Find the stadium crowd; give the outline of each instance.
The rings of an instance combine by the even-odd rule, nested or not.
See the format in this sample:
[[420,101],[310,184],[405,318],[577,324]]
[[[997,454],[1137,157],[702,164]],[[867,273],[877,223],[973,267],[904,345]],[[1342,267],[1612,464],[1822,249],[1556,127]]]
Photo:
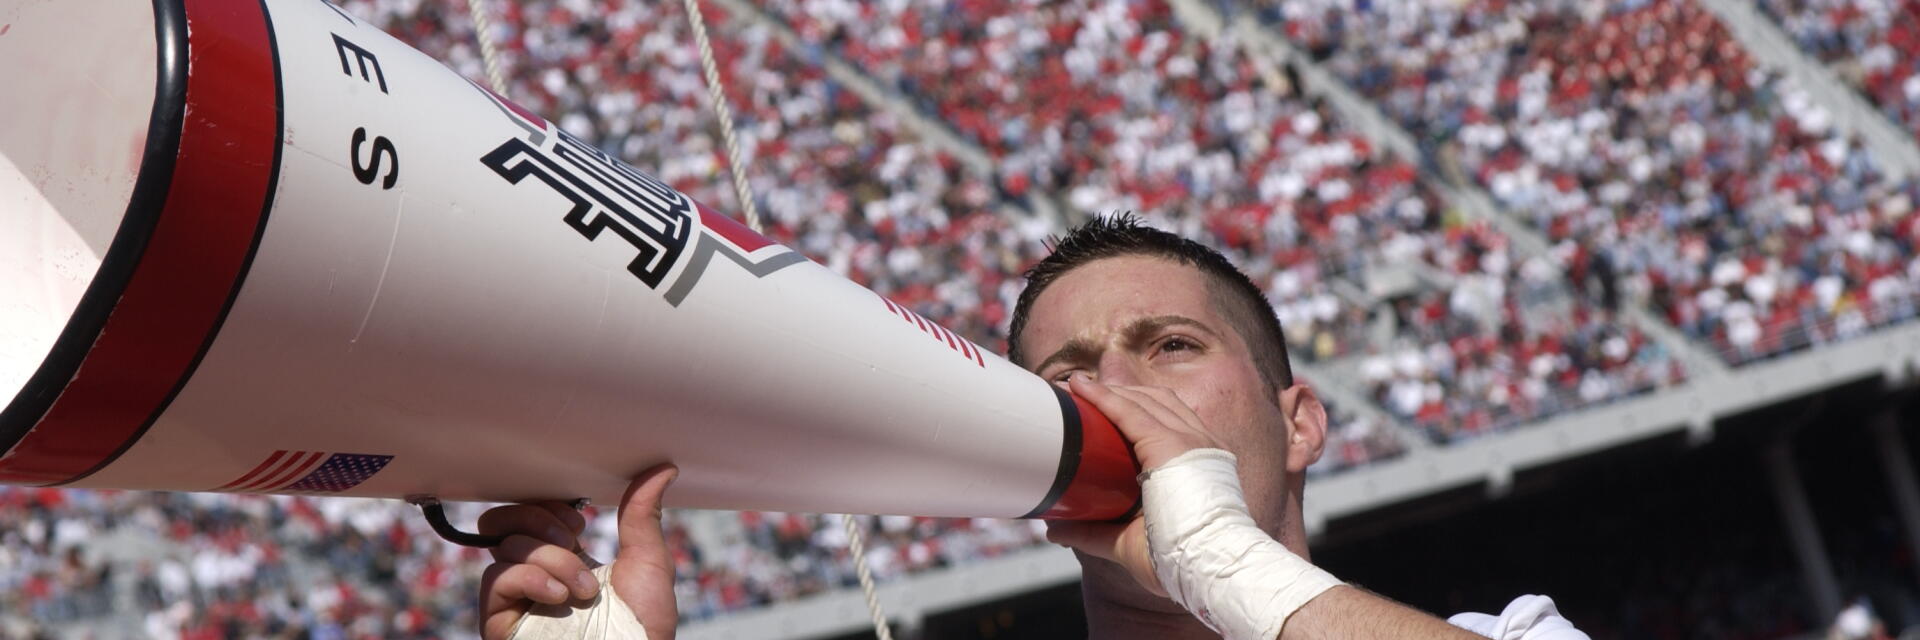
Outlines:
[[[991,180],[917,139],[887,113],[867,107],[858,96],[826,78],[822,67],[781,45],[768,31],[708,8],[712,39],[749,175],[770,236],[862,284],[989,347],[999,346],[1021,270],[1037,256],[1049,227],[1043,223],[1011,223],[998,209],[1008,206]],[[721,211],[740,212],[686,15],[678,4],[592,1],[494,3],[502,13],[493,22],[502,67],[509,69],[506,94],[561,127]],[[464,3],[443,1],[365,0],[344,5],[471,78],[485,77]]]
[[803,0],[767,6],[811,42],[852,62],[898,90],[995,156],[1008,191],[1057,194],[1074,211],[1135,211],[1229,252],[1266,289],[1283,318],[1295,358],[1322,361],[1363,347],[1366,310],[1344,300],[1330,280],[1341,273],[1360,280],[1367,266],[1388,256],[1379,246],[1408,248],[1400,229],[1433,227],[1439,210],[1434,197],[1419,189],[1410,166],[1375,157],[1365,140],[1337,126],[1325,107],[1303,99],[1284,69],[1256,69],[1255,59],[1230,42],[1219,52],[1175,29],[1165,3],[1057,3],[1031,7],[1017,2],[923,3],[861,3]]
[[[1166,2],[1072,2],[1030,6],[1020,2],[856,3],[833,0],[786,0],[769,6],[803,36],[884,78],[1000,158],[1004,175],[1057,192],[1076,210],[1133,209],[1227,251],[1266,288],[1290,333],[1290,353],[1309,362],[1367,353],[1365,381],[1384,405],[1445,441],[1672,384],[1685,374],[1667,351],[1615,317],[1610,306],[1571,300],[1572,310],[1547,321],[1527,300],[1559,279],[1553,265],[1521,264],[1498,235],[1453,213],[1419,178],[1415,165],[1377,150],[1321,101],[1305,95],[1292,68],[1272,67],[1230,37],[1205,42],[1179,29]],[[1363,292],[1373,269],[1421,263],[1443,274],[1425,292],[1394,302],[1398,331],[1383,344],[1368,337],[1369,306]]]
[[1389,345],[1362,359],[1357,371],[1377,402],[1440,444],[1483,435],[1524,422],[1677,384],[1685,378],[1685,367],[1665,347],[1619,319],[1607,307],[1592,305],[1554,285],[1561,276],[1545,257],[1536,256],[1514,263],[1507,238],[1481,224],[1452,230],[1451,250],[1441,254],[1438,273],[1452,281],[1450,287],[1421,291],[1389,301],[1397,331]]
[[161,638],[305,637],[323,638],[440,637],[450,626],[473,627],[472,595],[455,593],[453,587],[471,588],[477,574],[462,570],[485,554],[446,545],[424,529],[401,526],[396,518],[407,505],[363,500],[317,500],[210,494],[38,489],[0,487],[0,520],[14,524],[0,535],[0,577],[19,583],[0,585],[0,634],[9,637],[142,637]]
[[[140,633],[154,637],[430,637],[469,635],[482,554],[448,545],[429,533],[414,508],[394,501],[0,488],[18,535],[7,536],[4,574],[22,581],[0,608],[9,635],[85,633],[76,621],[135,617]],[[983,344],[1000,346],[1018,275],[1041,251],[1046,226],[1012,224],[996,210],[1013,199],[951,158],[916,142],[885,113],[873,110],[759,29],[743,28],[714,11],[715,46],[734,92],[729,97],[771,236]],[[705,91],[677,5],[504,4],[499,37],[512,70],[509,94],[571,131],[718,208],[735,208]],[[837,517],[749,512],[676,512],[669,527],[679,569],[676,587],[684,618],[696,619],[853,585],[845,534]],[[884,517],[862,519],[868,526],[868,563],[881,581],[1044,543],[1037,522]],[[461,3],[386,0],[343,5],[471,77],[484,77]],[[1365,425],[1341,432],[1317,474],[1349,468],[1397,446],[1388,431]],[[156,541],[128,557],[84,557],[81,550],[102,539]],[[611,530],[595,537],[610,545]]]
[[[1020,273],[1043,249],[1044,225],[1013,224],[995,208],[1008,206],[993,185],[951,158],[917,142],[887,114],[873,110],[767,34],[710,10],[716,53],[728,78],[729,98],[769,234],[819,262],[985,345],[999,347]],[[171,548],[193,557],[138,565],[139,580],[157,580],[166,590],[138,586],[147,631],[226,637],[304,628],[322,637],[401,637],[466,633],[483,556],[452,548],[427,533],[413,508],[396,502],[265,498],[249,496],[71,492],[87,505],[71,515],[36,506],[56,523],[96,521],[90,529],[123,530],[119,514],[159,514],[138,525],[178,534]],[[685,17],[673,3],[501,3],[497,38],[510,69],[508,94],[562,127],[716,207],[738,211]],[[693,619],[851,585],[853,575],[839,519],[811,515],[685,512],[692,520],[738,519],[727,534],[697,541],[674,524],[682,614]],[[868,560],[880,580],[1042,543],[1037,522],[870,518]],[[484,78],[463,2],[359,1],[342,6],[471,77]],[[34,599],[7,608],[23,619],[56,622],[99,613],[103,580],[67,569],[24,567]],[[329,540],[311,548],[280,547],[293,539]],[[295,585],[284,578],[288,566],[310,569]],[[347,503],[352,513],[316,512]],[[381,566],[378,576],[356,571]]]
[[[192,638],[278,637],[351,638],[470,637],[474,632],[480,571],[491,560],[484,551],[452,545],[435,536],[416,507],[392,500],[152,492],[38,489],[0,486],[0,520],[11,525],[0,533],[0,637],[79,637],[91,632],[113,637]],[[669,511],[666,530],[677,567],[675,587],[683,619],[692,620],[857,585],[844,527],[838,516],[752,512]],[[1008,553],[1045,542],[1039,521],[861,516],[869,566],[879,581]],[[588,555],[604,560],[613,558],[616,520],[608,513],[589,519]],[[471,522],[482,505],[451,505],[455,522]]]
[[1360,466],[1395,458],[1407,452],[1407,446],[1385,419],[1348,412],[1335,403],[1326,403],[1331,423],[1321,458],[1308,468],[1309,477],[1323,477]]
[[[1050,226],[1034,217],[1012,223],[999,209],[1016,206],[1023,188],[971,171],[965,164],[920,142],[895,119],[826,77],[819,62],[783,46],[767,32],[712,10],[716,59],[720,61],[751,181],[767,215],[769,235],[854,280],[983,345],[1001,349],[1021,272],[1041,255]],[[507,3],[500,29],[503,65],[540,71],[512,77],[508,93],[575,133],[706,203],[737,211],[723,156],[683,13],[668,3]],[[1262,270],[1264,262],[1243,260],[1276,298],[1297,354],[1329,353],[1354,337],[1365,311],[1336,299],[1313,268]],[[459,5],[450,3],[393,2],[360,8],[378,24],[472,78],[484,73]],[[1339,469],[1398,452],[1378,430],[1368,430],[1342,442],[1364,443],[1364,454]],[[1304,238],[1284,250],[1294,262],[1309,262],[1314,252]],[[1393,178],[1403,191],[1413,175],[1403,165]],[[1365,234],[1349,229],[1348,243]],[[1245,237],[1258,238],[1260,229],[1247,229]]]
[[1886,179],[1861,145],[1837,132],[1831,116],[1778,74],[1757,67],[1710,12],[1689,1],[1381,3],[1350,12],[1345,1],[1271,3],[1263,13],[1418,137],[1441,166],[1483,185],[1499,202],[1549,237],[1574,283],[1601,278],[1607,291],[1648,301],[1687,334],[1713,343],[1735,364],[1846,337],[1913,315],[1918,273],[1911,209],[1916,185]]
[[1773,19],[1808,53],[1832,68],[1843,79],[1855,85],[1891,119],[1916,135],[1920,135],[1920,3],[1912,0],[1758,0],[1758,6]]
[[[786,49],[762,27],[746,25],[714,10],[715,45],[750,175],[770,224],[768,233],[829,267],[986,346],[1001,347],[1020,272],[1040,255],[1049,226],[1034,217],[1011,223],[999,210],[1017,206],[1027,191],[1022,181],[982,175],[915,138],[895,119],[826,77],[814,54]],[[701,200],[729,210],[736,204],[685,23],[678,7],[617,3],[562,2],[507,4],[496,38],[508,68],[540,70],[509,80],[509,94],[636,166],[655,169],[665,181]],[[1272,251],[1286,254],[1284,262],[1242,260],[1275,298],[1296,354],[1331,354],[1358,340],[1365,310],[1339,299],[1322,280],[1311,238],[1302,237]],[[367,8],[377,23],[471,77],[483,73],[459,5],[396,2]],[[1286,176],[1290,184],[1352,164],[1359,137],[1345,133],[1315,153],[1334,160],[1309,162]],[[1366,204],[1376,218],[1418,217],[1433,208],[1431,195]],[[1379,430],[1364,430],[1342,441],[1365,444],[1350,466],[1400,451]],[[1401,165],[1363,183],[1396,193],[1412,191],[1412,169]],[[1286,145],[1306,145],[1319,112],[1297,118],[1308,131]],[[1084,203],[1098,210],[1123,210],[1137,203],[1115,203]],[[1368,230],[1347,227],[1345,243],[1359,243]],[[1317,215],[1323,225],[1339,226],[1351,216]],[[1254,242],[1264,229],[1247,228],[1236,242]],[[1261,213],[1271,226],[1285,226],[1290,217]],[[1242,128],[1257,117],[1249,112],[1236,118]],[[1242,196],[1241,214],[1257,208]],[[1341,422],[1335,437],[1344,437],[1349,422]],[[1277,269],[1268,265],[1289,263],[1301,268]]]
[[[1673,354],[1617,316],[1621,295],[1646,297],[1683,331],[1721,346],[1736,363],[1843,336],[1914,314],[1913,183],[1889,184],[1858,145],[1832,134],[1824,115],[1783,82],[1756,69],[1693,4],[1638,1],[1591,13],[1564,2],[1370,3],[1288,0],[1263,14],[1427,142],[1440,161],[1477,181],[1557,243],[1551,256],[1518,256],[1505,236],[1453,209],[1425,182],[1421,159],[1397,158],[1373,145],[1303,87],[1293,68],[1268,66],[1243,43],[1189,34],[1160,0],[903,2],[780,0],[765,5],[808,43],[787,48],[768,28],[706,6],[753,190],[773,238],[989,348],[1001,348],[1021,271],[1043,253],[1048,222],[1005,213],[1051,197],[1077,212],[1129,210],[1228,252],[1272,297],[1296,358],[1351,372],[1388,414],[1445,443],[1676,383],[1687,374]],[[94,491],[47,491],[0,487],[0,515],[21,525],[1,534],[0,637],[29,619],[56,633],[106,612],[130,616],[153,637],[433,637],[470,635],[481,554],[440,542],[410,506],[390,501]],[[568,130],[722,211],[739,211],[681,4],[601,0],[490,2],[510,96]],[[852,585],[852,570],[839,518],[805,514],[674,512],[669,521],[682,617],[697,619]],[[1043,544],[1034,522],[864,517],[871,565],[882,580]],[[473,79],[485,77],[465,3],[454,0],[346,0],[339,4]],[[832,79],[821,62],[829,54],[849,61],[989,152],[994,169],[971,167]],[[1318,476],[1403,453],[1393,425],[1333,406],[1336,422]],[[87,540],[151,540],[136,557],[88,557]],[[1419,284],[1374,298],[1380,274],[1410,272]],[[1662,48],[1634,45],[1647,31],[1674,34]],[[1908,46],[1913,38],[1893,29],[1871,46]],[[611,531],[600,531],[593,556],[610,558]]]

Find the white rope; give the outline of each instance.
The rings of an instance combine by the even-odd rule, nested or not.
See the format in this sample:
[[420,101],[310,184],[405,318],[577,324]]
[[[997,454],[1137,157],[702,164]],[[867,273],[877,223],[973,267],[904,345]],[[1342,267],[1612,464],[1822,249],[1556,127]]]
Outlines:
[[764,235],[764,231],[742,167],[730,110],[725,97],[724,87],[708,37],[698,0],[685,0],[686,8],[699,50],[710,95],[712,108],[719,123],[727,153],[736,195],[749,227]]
[[503,78],[498,62],[497,50],[492,39],[490,21],[486,14],[482,0],[468,0],[470,15],[481,51],[486,74],[493,91],[504,99],[507,95],[507,86]]
[[863,534],[857,524],[855,516],[851,514],[842,514],[843,523],[849,539],[849,549],[853,559],[859,583],[865,595],[878,640],[892,640],[891,632],[880,604],[868,564],[865,557]]
[[[699,51],[711,100],[711,105],[719,124],[726,149],[735,192],[749,227],[759,233],[765,233],[743,169],[732,119],[698,0],[684,0]],[[863,535],[853,515],[843,513],[842,518],[849,540],[849,549],[879,640],[893,640],[865,556]],[[481,0],[467,0],[488,78],[495,92],[505,98],[507,89],[499,67],[497,51],[491,38],[491,28]]]
[[[713,110],[719,123],[727,154],[735,191],[750,228],[759,233],[765,233],[740,160],[738,146],[730,110],[725,96],[724,87],[711,46],[698,0],[683,0],[700,54]],[[849,540],[849,547],[859,583],[864,593],[878,640],[892,640],[891,631],[880,603],[864,550],[864,536],[852,514],[842,514],[843,523]]]
[[[731,114],[726,98],[723,84],[711,46],[698,0],[683,0],[699,50],[713,110],[719,123],[727,154],[735,191],[750,228],[764,235],[764,230],[748,185],[745,172],[741,162]],[[859,583],[864,593],[878,640],[892,640],[891,630],[877,596],[877,592],[865,554],[864,536],[852,514],[842,514],[843,524],[849,539],[849,547]]]

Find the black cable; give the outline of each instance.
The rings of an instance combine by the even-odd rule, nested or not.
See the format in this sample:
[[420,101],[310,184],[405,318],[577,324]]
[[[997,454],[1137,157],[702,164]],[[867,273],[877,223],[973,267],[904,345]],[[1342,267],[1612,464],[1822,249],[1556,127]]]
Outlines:
[[410,497],[408,501],[421,507],[428,522],[433,531],[447,541],[464,546],[480,548],[490,548],[498,546],[503,541],[504,536],[479,534],[462,531],[453,525],[447,520],[442,503],[436,497],[428,496]]

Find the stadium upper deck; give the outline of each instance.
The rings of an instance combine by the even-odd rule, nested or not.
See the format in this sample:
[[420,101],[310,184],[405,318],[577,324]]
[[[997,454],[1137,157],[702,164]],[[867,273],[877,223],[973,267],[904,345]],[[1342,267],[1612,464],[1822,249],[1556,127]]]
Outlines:
[[1372,12],[1343,13],[1336,3],[1291,5],[1277,20],[1338,73],[1424,141],[1442,165],[1466,174],[1562,248],[1563,265],[1576,282],[1593,271],[1624,295],[1644,301],[1692,337],[1708,341],[1734,364],[1835,340],[1912,316],[1916,289],[1911,217],[1916,183],[1887,179],[1861,144],[1839,132],[1830,115],[1778,73],[1756,66],[1712,14],[1692,2],[1596,4],[1475,2],[1462,4],[1394,3]]
[[[1078,215],[1129,209],[1225,250],[1265,287],[1289,331],[1289,348],[1316,384],[1346,386],[1368,406],[1334,407],[1338,424],[1317,475],[1332,480],[1325,502],[1355,509],[1395,497],[1351,488],[1404,474],[1404,465],[1370,477],[1370,462],[1467,455],[1476,439],[1606,405],[1677,404],[1701,382],[1683,352],[1620,317],[1621,306],[1647,305],[1686,336],[1744,370],[1903,322],[1915,314],[1914,183],[1881,177],[1874,158],[1778,75],[1754,65],[1724,29],[1692,2],[1563,3],[1556,0],[1453,3],[1290,2],[1251,12],[1315,59],[1285,62],[1242,40],[1194,36],[1160,0],[1055,3],[779,0],[764,17],[707,13],[754,188],[779,240],[983,344],[1000,346],[1020,271],[1040,255],[1049,224],[1021,214],[1028,199],[1053,198]],[[143,531],[167,541],[130,583],[160,595],[148,602],[143,624],[179,628],[188,619],[243,629],[336,625],[352,634],[392,637],[470,626],[475,555],[439,545],[402,504],[76,492],[68,498],[0,488],[8,512],[45,530],[0,537],[21,584],[5,585],[5,611],[49,621],[88,611],[98,590],[117,584],[55,554],[75,541]],[[495,2],[511,97],[716,208],[737,209],[680,4],[601,0]],[[837,520],[807,514],[689,514],[676,522],[682,615],[696,619],[848,586],[851,572]],[[1766,1],[1803,44],[1913,129],[1910,34],[1878,21],[1916,8]],[[1030,523],[895,518],[868,521],[882,578],[977,562],[1041,543]],[[471,77],[483,77],[464,3],[453,0],[351,0],[341,4]],[[1397,157],[1350,125],[1347,115],[1305,89],[1293,64],[1324,64],[1424,143],[1424,157]],[[886,106],[867,103],[823,71],[823,58],[843,58],[986,153],[994,168],[984,173],[940,150]],[[1537,256],[1463,211],[1433,186],[1457,181],[1484,190],[1552,249]],[[222,568],[248,563],[257,586],[242,588]],[[773,30],[793,28],[808,47],[785,48]],[[1412,284],[1381,285],[1408,271]]]
[[1914,134],[1920,134],[1920,24],[1913,19],[1920,14],[1920,6],[1910,0],[1760,0],[1757,4],[1789,33],[1804,51],[1832,67],[1833,72],[1868,96],[1885,114]]

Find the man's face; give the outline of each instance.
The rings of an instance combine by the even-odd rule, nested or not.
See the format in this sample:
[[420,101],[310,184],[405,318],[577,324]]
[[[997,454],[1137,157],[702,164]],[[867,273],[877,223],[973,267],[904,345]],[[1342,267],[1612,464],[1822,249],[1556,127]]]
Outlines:
[[[1245,341],[1215,301],[1206,276],[1200,269],[1158,257],[1124,256],[1088,262],[1058,278],[1034,302],[1021,340],[1028,367],[1052,383],[1061,384],[1074,372],[1083,372],[1103,384],[1167,387],[1194,410],[1217,439],[1238,458],[1241,480],[1253,517],[1271,534],[1279,535],[1290,484],[1318,456],[1324,428],[1324,413],[1305,389],[1273,390],[1263,381]],[[1308,442],[1290,442],[1292,434],[1300,427]],[[1295,418],[1318,424],[1295,425]]]

